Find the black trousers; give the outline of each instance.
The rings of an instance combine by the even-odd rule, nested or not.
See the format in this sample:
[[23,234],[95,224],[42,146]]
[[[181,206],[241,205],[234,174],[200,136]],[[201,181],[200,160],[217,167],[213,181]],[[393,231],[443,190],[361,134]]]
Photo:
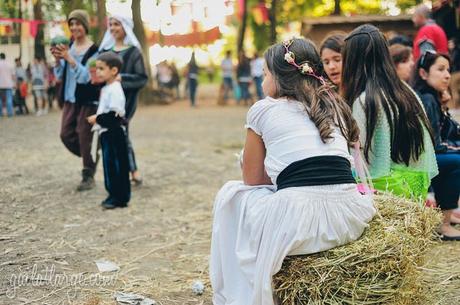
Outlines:
[[432,186],[434,190],[436,200],[442,211],[443,210],[450,210],[458,208],[458,203],[460,191],[460,152],[449,152],[451,153],[436,154],[436,157],[439,170],[439,174],[432,179]]
[[128,147],[124,130],[120,127],[117,127],[104,132],[100,135],[100,139],[102,150],[105,187],[109,195],[110,202],[115,205],[125,205],[129,202],[131,195],[131,189],[129,177]]

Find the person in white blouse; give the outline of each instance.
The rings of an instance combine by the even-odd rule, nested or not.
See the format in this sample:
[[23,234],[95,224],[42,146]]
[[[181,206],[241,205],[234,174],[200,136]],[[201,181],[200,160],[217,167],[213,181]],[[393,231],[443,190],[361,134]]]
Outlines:
[[293,39],[272,46],[265,53],[263,90],[267,97],[255,103],[248,112],[246,121],[247,135],[243,154],[242,171],[243,181],[229,181],[220,190],[215,198],[212,234],[210,264],[210,277],[213,290],[213,305],[274,305],[272,282],[272,276],[278,272],[286,256],[314,253],[330,249],[358,239],[376,212],[370,193],[360,194],[352,174],[349,147],[358,141],[359,131],[348,106],[327,81],[319,56],[313,43],[305,39]]

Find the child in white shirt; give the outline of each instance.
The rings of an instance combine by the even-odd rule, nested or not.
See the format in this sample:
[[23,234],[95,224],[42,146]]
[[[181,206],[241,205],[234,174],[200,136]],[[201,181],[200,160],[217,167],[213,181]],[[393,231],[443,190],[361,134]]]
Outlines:
[[127,207],[130,197],[129,167],[127,145],[125,135],[124,121],[125,111],[125,98],[121,84],[119,80],[119,73],[123,64],[121,58],[116,54],[112,52],[105,52],[98,56],[96,63],[96,72],[97,76],[101,82],[106,82],[106,84],[102,89],[98,109],[95,115],[88,117],[88,122],[94,125],[93,130],[98,130],[102,148],[105,186],[109,195],[101,204],[104,208],[109,209],[120,207]]

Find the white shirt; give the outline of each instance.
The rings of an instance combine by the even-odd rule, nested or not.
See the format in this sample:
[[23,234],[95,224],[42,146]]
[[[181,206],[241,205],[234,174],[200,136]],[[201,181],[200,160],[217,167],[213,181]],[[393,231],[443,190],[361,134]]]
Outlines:
[[254,77],[262,77],[264,73],[263,69],[264,67],[264,59],[260,57],[257,58],[252,60],[251,63],[251,76]]
[[38,64],[33,64],[31,67],[31,72],[32,86],[33,90],[41,90],[45,89],[46,81],[46,67],[41,63],[36,63]]
[[[96,114],[99,115],[104,113],[108,113],[113,110],[117,116],[121,117],[125,116],[125,105],[126,101],[124,93],[120,81],[114,81],[114,82],[105,86],[101,89],[101,93],[100,97],[99,104]],[[99,126],[101,125],[95,124],[92,130],[98,130],[100,134],[108,130]]]
[[222,76],[225,77],[230,77],[230,79],[233,75],[233,63],[231,58],[225,58],[221,63],[222,72]]
[[13,68],[5,61],[7,60],[0,60],[0,89],[12,89],[14,86],[14,73],[15,75]]
[[322,142],[319,131],[315,125],[310,119],[303,104],[299,102],[285,99],[275,99],[268,97],[255,103],[249,110],[247,116],[247,121],[245,127],[249,128],[262,137],[266,150],[266,156],[264,161],[265,169],[275,185],[278,174],[292,163],[306,158],[325,155],[340,156],[347,158],[352,164],[352,157],[349,152],[347,142],[337,127],[332,134],[333,139],[325,143]]

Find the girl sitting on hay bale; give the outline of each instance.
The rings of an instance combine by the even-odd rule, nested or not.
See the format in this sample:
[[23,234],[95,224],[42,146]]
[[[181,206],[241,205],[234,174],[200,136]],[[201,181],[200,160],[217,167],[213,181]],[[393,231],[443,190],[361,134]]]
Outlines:
[[352,106],[353,115],[359,125],[362,148],[368,165],[374,188],[417,200],[425,200],[430,183],[430,179],[436,176],[438,172],[429,123],[420,100],[412,89],[398,77],[390,56],[387,42],[384,36],[376,27],[366,24],[355,29],[346,37],[343,52],[343,61],[342,88],[344,99]]
[[358,191],[351,171],[349,147],[358,141],[359,131],[348,107],[326,80],[320,58],[313,43],[304,39],[293,39],[272,46],[265,53],[265,73],[263,88],[266,98],[255,103],[247,114],[247,135],[243,158],[243,181],[230,181],[222,187],[215,200],[210,263],[210,277],[214,292],[213,301],[215,305],[233,304],[244,305],[273,305],[272,276],[279,271],[285,256],[315,253],[333,248],[353,241],[359,238],[376,212],[370,195],[362,194]]

